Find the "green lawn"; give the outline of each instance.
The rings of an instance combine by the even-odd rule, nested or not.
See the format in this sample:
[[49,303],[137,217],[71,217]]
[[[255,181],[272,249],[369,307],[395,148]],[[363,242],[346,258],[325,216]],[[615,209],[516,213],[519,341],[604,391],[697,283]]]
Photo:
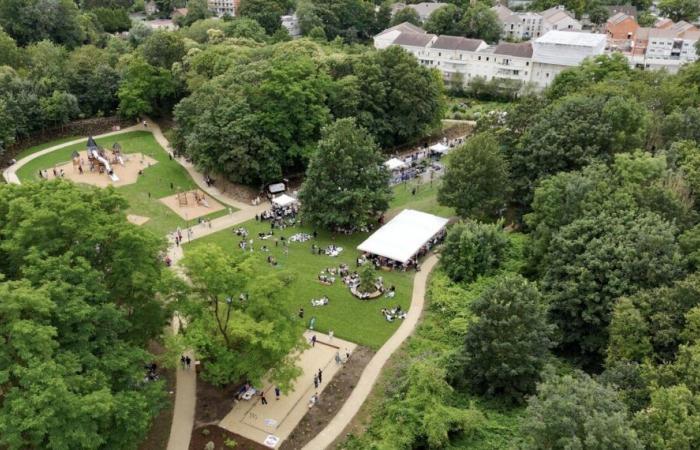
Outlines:
[[40,144],[21,150],[15,157],[16,160],[19,160],[39,151],[43,150],[50,147],[74,140],[78,139],[80,136],[70,136],[62,138]]
[[[312,240],[302,243],[289,243],[289,256],[284,256],[282,247],[275,247],[274,241],[255,239],[253,255],[261,271],[274,270],[286,270],[294,274],[294,281],[288,286],[289,294],[285,305],[290,312],[296,314],[302,306],[306,313],[305,318],[307,322],[312,316],[316,317],[316,329],[322,333],[332,329],[336,336],[371,348],[376,350],[391,336],[399,325],[400,321],[388,323],[379,311],[384,307],[394,307],[399,303],[404,310],[410,305],[412,286],[413,272],[376,272],[385,279],[385,286],[395,285],[397,294],[392,300],[383,297],[373,300],[362,301],[353,296],[339,278],[333,286],[325,286],[317,281],[318,274],[327,267],[336,267],[343,263],[348,264],[352,270],[359,252],[354,248],[369,235],[365,233],[350,236],[340,235],[333,237],[330,233],[320,232],[315,243],[323,248],[332,243],[344,248],[339,257],[319,256],[311,253]],[[230,230],[224,230],[185,245],[185,253],[197,246],[213,243],[231,252],[242,252],[238,245],[241,239]],[[257,237],[257,232],[270,230],[269,222],[258,222],[254,220],[242,224],[249,232],[251,237]],[[300,231],[311,233],[309,228],[292,227],[281,231],[276,231],[276,235],[288,237]],[[327,295],[329,299],[329,305],[312,308],[309,300]],[[265,261],[269,253],[273,255],[279,263],[274,269]],[[263,252],[259,250],[262,245],[267,245],[270,249],[270,253]]]
[[[393,187],[394,196],[390,203],[387,215],[392,216],[404,209],[412,209],[448,218],[456,215],[454,209],[440,205],[437,201],[437,192],[440,182],[439,178],[433,181],[424,182],[415,179],[400,184]],[[413,188],[417,189],[415,195],[413,193]]]
[[[159,162],[144,170],[144,174],[134,184],[118,187],[117,191],[124,195],[130,205],[126,213],[149,217],[151,219],[143,226],[162,236],[180,226],[187,226],[186,222],[157,199],[171,195],[178,190],[195,189],[196,185],[187,172],[178,162],[169,159],[168,155],[148,131],[135,131],[97,140],[98,144],[110,148],[114,142],[119,142],[124,153],[144,153]],[[39,180],[38,171],[69,161],[73,151],[85,150],[85,141],[55,151],[31,161],[16,172],[21,181]],[[205,216],[210,219],[227,214],[225,209]],[[45,145],[48,147],[61,142],[55,141]],[[175,190],[170,189],[171,181],[174,185]]]

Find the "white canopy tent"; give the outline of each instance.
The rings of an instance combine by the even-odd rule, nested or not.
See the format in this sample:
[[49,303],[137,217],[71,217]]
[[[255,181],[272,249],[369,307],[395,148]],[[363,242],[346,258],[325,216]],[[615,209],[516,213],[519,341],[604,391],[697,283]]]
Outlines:
[[279,207],[283,207],[291,205],[297,202],[298,201],[294,198],[290,196],[285,194],[282,194],[272,199],[273,206],[274,205]]
[[385,162],[384,163],[388,170],[392,171],[399,170],[399,169],[407,167],[407,166],[405,162],[397,158],[392,158]]
[[438,143],[431,146],[430,149],[431,150],[438,153],[444,154],[448,152],[450,148],[446,145],[442,143]]
[[374,233],[356,248],[361,251],[388,258],[405,264],[427,243],[435,236],[443,230],[448,222],[448,219],[415,210],[404,210]]

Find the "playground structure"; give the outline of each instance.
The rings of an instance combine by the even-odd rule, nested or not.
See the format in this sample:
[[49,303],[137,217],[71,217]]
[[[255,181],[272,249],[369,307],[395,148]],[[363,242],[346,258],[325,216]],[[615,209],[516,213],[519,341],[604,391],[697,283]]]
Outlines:
[[[98,146],[93,137],[89,136],[87,143],[87,157],[91,172],[96,170],[100,173],[106,173],[113,182],[119,181],[119,177],[114,172],[112,164],[118,164],[125,167],[125,160],[122,154],[122,149],[119,143],[114,143],[111,150],[112,154],[111,161],[107,159],[107,151],[103,148]],[[83,167],[78,153],[77,152],[73,154],[73,166]]]
[[223,205],[201,190],[195,189],[194,190],[182,191],[176,193],[170,196],[158,199],[164,204],[181,217],[186,220],[195,219],[209,214],[224,209]]

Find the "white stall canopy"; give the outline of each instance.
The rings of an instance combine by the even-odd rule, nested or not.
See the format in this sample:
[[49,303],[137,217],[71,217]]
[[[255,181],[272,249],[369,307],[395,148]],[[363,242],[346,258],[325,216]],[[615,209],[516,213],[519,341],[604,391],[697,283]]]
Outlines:
[[397,158],[391,158],[391,159],[385,162],[384,164],[387,168],[388,170],[393,171],[401,169],[406,167],[406,163],[403,161]]
[[431,150],[435,152],[443,154],[448,152],[449,148],[447,145],[441,143],[437,143],[437,144],[431,146],[430,149]]
[[294,198],[288,195],[284,194],[281,195],[276,197],[272,199],[272,202],[275,206],[282,207],[288,206],[293,204],[297,202],[298,201]]
[[444,229],[449,219],[418,211],[408,209],[403,211],[374,233],[356,248],[361,251],[388,258],[406,264],[423,246]]

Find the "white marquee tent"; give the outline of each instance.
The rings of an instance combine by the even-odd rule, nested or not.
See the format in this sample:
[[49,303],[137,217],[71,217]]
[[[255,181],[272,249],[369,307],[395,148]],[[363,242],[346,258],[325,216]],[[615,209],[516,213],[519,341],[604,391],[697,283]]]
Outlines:
[[272,199],[272,202],[275,206],[282,207],[288,206],[297,202],[297,200],[289,195],[283,194]]
[[397,158],[392,158],[387,161],[383,164],[387,167],[388,170],[393,171],[406,167],[406,163],[403,161]]
[[356,248],[361,251],[384,257],[403,263],[408,262],[427,243],[435,236],[443,230],[448,222],[448,219],[415,210],[404,210],[374,233]]
[[446,145],[442,143],[438,143],[431,146],[430,149],[431,150],[438,153],[444,154],[448,152],[450,148]]

